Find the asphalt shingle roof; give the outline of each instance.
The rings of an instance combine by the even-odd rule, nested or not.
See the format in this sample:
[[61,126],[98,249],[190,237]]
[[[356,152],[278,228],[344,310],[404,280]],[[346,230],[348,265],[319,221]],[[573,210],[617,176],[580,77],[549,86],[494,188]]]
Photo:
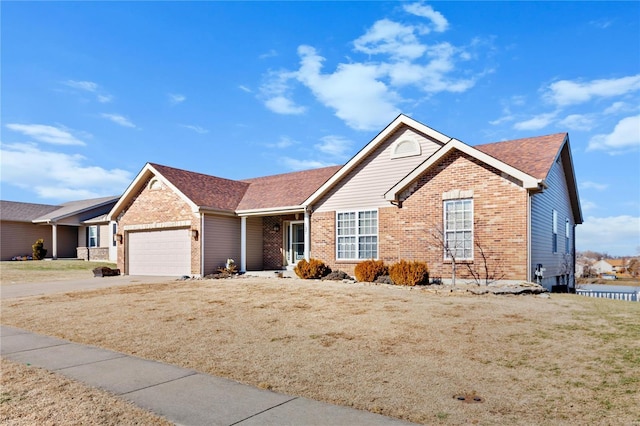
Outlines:
[[37,218],[61,208],[61,206],[40,204],[9,201],[2,200],[0,203],[0,220],[6,221],[27,222],[31,222]]
[[302,203],[339,170],[343,166],[332,166],[322,168],[276,175],[243,180],[250,184],[247,191],[238,206],[237,210],[245,210],[292,206],[296,206]]
[[213,176],[170,167],[151,163],[149,164],[167,179],[180,191],[194,203],[198,206],[217,210],[234,211],[250,185],[244,182],[226,179]]
[[474,146],[474,148],[538,179],[545,179],[568,133],[558,133],[556,134],[492,143]]

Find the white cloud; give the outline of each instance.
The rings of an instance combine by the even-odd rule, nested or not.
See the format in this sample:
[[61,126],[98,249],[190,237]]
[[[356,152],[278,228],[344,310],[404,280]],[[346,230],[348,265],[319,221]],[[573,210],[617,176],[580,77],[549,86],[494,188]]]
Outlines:
[[304,85],[308,87],[320,102],[336,111],[336,116],[344,121],[351,127],[358,130],[369,130],[379,128],[381,124],[389,122],[401,112],[395,105],[399,98],[396,93],[392,91],[382,82],[378,80],[380,76],[380,70],[377,66],[357,63],[349,64],[340,64],[334,74],[322,74],[321,69],[324,58],[318,55],[313,47],[307,46],[301,46],[298,50],[301,60],[301,66],[298,72],[298,78]]
[[514,128],[518,130],[538,130],[543,128],[549,125],[556,117],[556,113],[543,113],[545,114],[540,114],[532,118],[515,124]]
[[[338,63],[333,70],[323,70],[325,59],[313,46],[302,45],[297,48],[300,62],[297,70],[269,71],[260,90],[261,99],[270,110],[283,114],[299,114],[307,110],[293,100],[293,87],[300,84],[308,89],[318,102],[334,111],[336,116],[352,128],[358,130],[375,130],[387,123],[399,114],[403,104],[416,103],[414,98],[441,92],[459,93],[470,89],[483,73],[467,74],[458,70],[457,63],[476,57],[463,49],[446,42],[428,44],[423,39],[431,30],[440,31],[446,30],[448,23],[444,17],[429,6],[415,2],[402,8],[415,20],[416,16],[429,19],[431,26],[427,26],[423,23],[414,24],[383,19],[376,21],[364,34],[353,41],[353,52],[367,55],[367,59],[359,61],[352,57],[346,62]],[[481,44],[474,41],[469,45],[477,49]],[[410,90],[409,85],[419,90]]]
[[581,199],[580,203],[582,211],[585,212],[595,210],[598,208],[598,205],[594,202],[585,199]]
[[314,169],[328,166],[333,164],[319,161],[311,160],[301,160],[288,157],[283,157],[278,160],[291,170],[301,170]]
[[348,153],[353,143],[349,140],[341,136],[333,135],[329,135],[321,138],[321,143],[314,145],[314,147],[321,152],[337,159],[346,159]]
[[278,54],[276,50],[272,49],[267,52],[263,54],[259,55],[259,59],[265,59],[278,56]]
[[302,114],[306,111],[305,107],[296,105],[294,101],[283,96],[276,96],[265,101],[265,106],[270,110],[274,112],[279,114],[292,115],[297,115]]
[[113,96],[111,95],[105,94],[107,95],[98,94],[97,96],[97,100],[101,103],[107,103],[112,101],[113,100]]
[[588,131],[592,129],[594,125],[594,121],[593,117],[587,115],[579,114],[572,114],[559,121],[558,125],[559,124],[571,130]]
[[636,250],[640,245],[640,217],[635,217],[627,215],[607,217],[587,217],[582,225],[576,227],[576,245],[578,251],[593,250],[601,252],[607,252],[612,255],[619,256],[635,254]]
[[[128,171],[117,169],[108,170],[97,166],[86,165],[86,158],[78,154],[68,154],[43,150],[32,144],[2,144],[0,163],[2,170],[1,179],[3,183],[7,183],[34,193],[43,198],[65,200],[81,198],[88,198],[111,195],[121,193],[131,181],[132,177]],[[38,169],[38,174],[32,171]]]
[[101,116],[123,127],[136,128],[136,125],[131,122],[130,120],[123,116],[118,114],[114,114],[102,113]]
[[415,27],[401,24],[385,19],[378,21],[363,35],[354,41],[354,49],[369,55],[382,54],[388,55],[396,59],[415,59],[421,57],[426,50],[426,46],[420,43],[414,32],[416,31]]
[[252,93],[252,90],[246,86],[242,85],[239,85],[238,88],[243,91],[248,93]]
[[267,147],[271,148],[284,149],[292,146],[297,144],[297,142],[285,136],[282,136],[276,143],[266,144]]
[[582,189],[594,189],[600,191],[607,189],[609,185],[605,184],[598,183],[590,181],[584,181],[579,183],[579,187]]
[[636,116],[626,117],[619,121],[611,133],[607,134],[599,134],[592,137],[588,143],[587,151],[596,150],[608,150],[610,154],[615,154],[626,150],[640,148],[640,115]]
[[58,145],[86,145],[83,141],[78,139],[70,133],[67,129],[63,128],[46,125],[36,124],[22,124],[10,123],[5,126],[9,129],[21,133],[38,141]]
[[599,97],[604,98],[618,96],[640,90],[640,74],[614,79],[601,79],[584,82],[565,80],[558,81],[549,85],[544,95],[547,100],[560,106],[564,106],[584,103],[589,101],[593,98]]
[[418,3],[403,5],[403,9],[407,12],[411,14],[429,19],[432,23],[434,27],[434,31],[439,32],[445,32],[448,28],[449,24],[445,17],[441,13],[434,10],[431,6]]
[[69,87],[79,90],[89,92],[96,95],[98,102],[103,103],[107,103],[113,101],[113,96],[103,91],[97,83],[89,81],[83,81],[67,80],[61,84],[63,84]]
[[602,112],[606,115],[610,115],[614,114],[634,111],[640,109],[636,104],[635,106],[628,103],[621,101],[617,101],[619,102],[615,102]]
[[200,134],[205,134],[209,132],[209,130],[196,125],[183,125],[181,124],[180,126],[191,130],[196,132]]
[[168,96],[171,104],[176,105],[181,103],[185,101],[187,97],[181,94],[173,94],[169,93]]
[[600,29],[605,29],[611,26],[614,23],[610,20],[604,19],[600,19],[598,20],[590,21],[589,24],[594,26]]

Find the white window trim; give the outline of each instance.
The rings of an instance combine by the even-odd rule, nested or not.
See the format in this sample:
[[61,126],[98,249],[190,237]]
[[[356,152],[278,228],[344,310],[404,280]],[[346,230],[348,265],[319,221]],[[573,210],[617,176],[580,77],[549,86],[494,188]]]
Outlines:
[[554,208],[552,211],[552,250],[553,254],[558,253],[558,220],[558,214],[557,212]]
[[[473,261],[475,253],[474,247],[475,245],[474,240],[475,242],[474,209],[474,203],[473,198],[450,198],[452,199],[443,200],[442,209],[443,229],[443,244],[446,244],[447,240],[446,213],[446,203],[452,203],[458,201],[467,201],[467,200],[471,202],[471,242],[472,240],[471,249],[471,257],[456,257],[456,261]],[[444,261],[452,261],[452,257],[448,255],[448,250],[443,246],[443,257]]]
[[[88,227],[87,238],[87,246],[88,248],[99,247],[99,233],[98,226],[96,225],[92,225]],[[91,245],[91,240],[92,236],[91,235],[91,230],[94,229],[95,231],[94,240],[95,238],[95,245]]]
[[[360,209],[356,209],[336,211],[335,218],[335,255],[336,261],[362,261],[367,259],[359,257],[359,237],[364,236],[375,236],[372,234],[365,234],[361,235],[359,234],[358,217],[359,213],[364,212],[376,212],[376,231],[375,235],[376,239],[376,251],[377,255],[375,259],[376,261],[379,257],[379,245],[380,241],[379,234],[379,225],[380,221],[378,208],[364,208]],[[356,248],[355,252],[356,256],[355,258],[339,258],[339,244],[338,240],[340,236],[338,234],[338,214],[355,213],[356,227],[355,239]],[[345,238],[345,235],[341,236]]]

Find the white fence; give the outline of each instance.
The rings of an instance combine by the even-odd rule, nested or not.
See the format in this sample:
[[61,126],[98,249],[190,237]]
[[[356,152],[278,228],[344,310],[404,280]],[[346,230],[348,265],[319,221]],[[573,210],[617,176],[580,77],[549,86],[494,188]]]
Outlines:
[[604,291],[588,290],[576,289],[576,294],[585,296],[590,297],[599,298],[603,298],[616,300],[631,301],[640,302],[640,292],[618,292]]

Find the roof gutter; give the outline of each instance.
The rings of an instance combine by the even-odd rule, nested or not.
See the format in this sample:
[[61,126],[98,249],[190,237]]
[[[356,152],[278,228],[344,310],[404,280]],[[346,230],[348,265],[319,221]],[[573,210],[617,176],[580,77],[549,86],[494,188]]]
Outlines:
[[298,205],[296,206],[289,206],[269,208],[261,209],[257,209],[237,210],[236,213],[239,216],[253,216],[276,215],[281,215],[293,213],[303,213],[305,210],[305,206]]

